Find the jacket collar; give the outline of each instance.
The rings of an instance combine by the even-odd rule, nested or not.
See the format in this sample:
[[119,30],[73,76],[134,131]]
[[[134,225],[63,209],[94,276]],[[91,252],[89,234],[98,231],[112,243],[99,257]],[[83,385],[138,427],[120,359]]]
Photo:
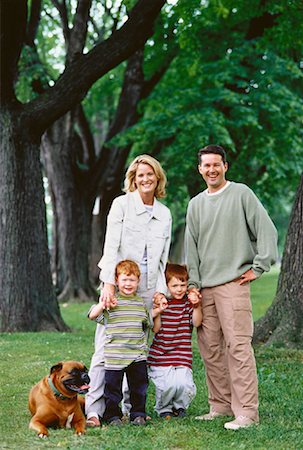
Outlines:
[[[136,214],[139,215],[147,212],[138,190],[136,190],[131,193],[129,193],[133,196],[135,204]],[[155,219],[161,220],[161,204],[155,197],[154,199],[153,210],[152,217],[157,218]]]

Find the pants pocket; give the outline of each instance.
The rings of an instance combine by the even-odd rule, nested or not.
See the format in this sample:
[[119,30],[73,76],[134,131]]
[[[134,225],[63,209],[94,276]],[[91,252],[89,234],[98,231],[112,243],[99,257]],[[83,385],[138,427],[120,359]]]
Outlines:
[[[232,302],[234,321],[234,330],[236,335],[241,336],[246,336],[253,337],[253,328],[252,309],[251,302],[249,297],[249,293],[245,290],[244,295],[240,297],[233,298]],[[244,288],[247,286],[243,286]]]

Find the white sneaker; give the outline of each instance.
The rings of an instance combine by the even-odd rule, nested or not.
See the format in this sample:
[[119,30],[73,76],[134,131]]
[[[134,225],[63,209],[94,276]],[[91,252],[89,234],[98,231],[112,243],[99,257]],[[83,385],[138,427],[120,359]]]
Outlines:
[[196,416],[195,419],[198,420],[210,421],[215,419],[219,417],[226,416],[230,415],[229,414],[223,413],[213,410],[212,410],[208,413],[200,416]]
[[233,430],[237,430],[241,428],[246,428],[254,425],[258,425],[258,422],[257,422],[250,418],[245,416],[239,415],[241,416],[236,417],[236,419],[232,421],[228,422],[225,423],[224,426],[225,429]]

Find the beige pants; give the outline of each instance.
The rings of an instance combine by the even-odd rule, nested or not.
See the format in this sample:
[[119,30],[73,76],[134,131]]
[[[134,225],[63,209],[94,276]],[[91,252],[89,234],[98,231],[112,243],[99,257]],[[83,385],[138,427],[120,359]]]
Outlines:
[[202,299],[203,321],[202,326],[198,328],[198,342],[201,355],[204,361],[209,395],[208,399],[211,409],[236,416],[243,415],[258,421],[258,386],[254,353],[251,343],[253,332],[252,310],[250,299],[250,287],[249,282],[241,286],[237,280],[215,287],[202,289]]

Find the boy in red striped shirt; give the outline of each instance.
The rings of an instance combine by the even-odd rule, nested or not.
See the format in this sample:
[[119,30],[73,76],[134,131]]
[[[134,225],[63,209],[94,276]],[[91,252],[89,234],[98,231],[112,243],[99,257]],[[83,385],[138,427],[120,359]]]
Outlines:
[[176,417],[184,417],[186,410],[196,394],[196,388],[192,373],[192,352],[191,339],[193,327],[199,327],[202,322],[202,316],[201,301],[198,296],[191,296],[188,300],[187,293],[188,273],[186,267],[178,264],[167,264],[165,273],[167,286],[170,294],[166,304],[162,302],[161,307],[157,308],[159,314],[154,320],[154,327],[155,335],[148,356],[149,376],[155,385],[156,391],[156,402],[155,409],[160,417],[167,418]]

